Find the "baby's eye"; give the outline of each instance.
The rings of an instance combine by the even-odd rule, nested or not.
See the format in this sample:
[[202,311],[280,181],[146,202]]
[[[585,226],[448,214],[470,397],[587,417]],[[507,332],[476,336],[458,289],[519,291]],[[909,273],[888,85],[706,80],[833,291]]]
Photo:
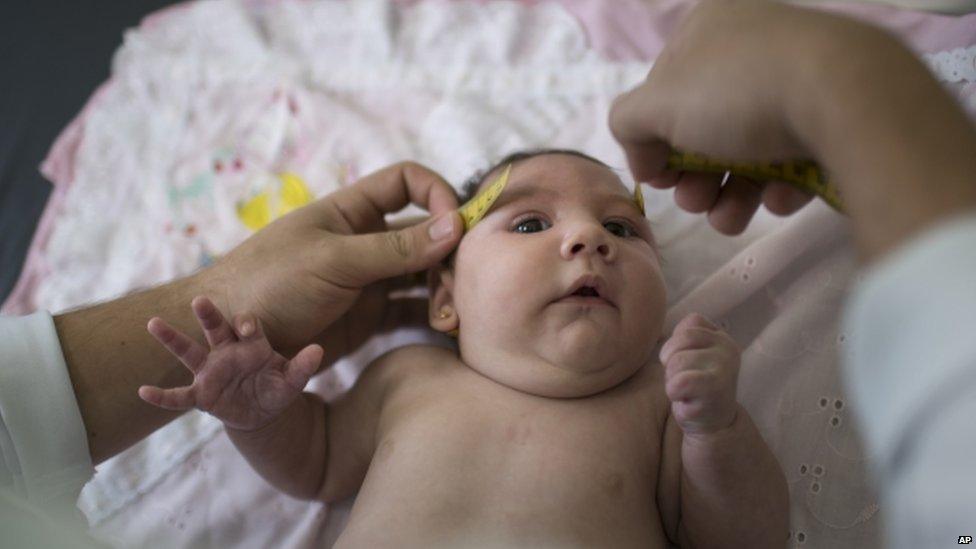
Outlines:
[[637,233],[629,224],[615,221],[611,221],[604,224],[612,234],[622,238],[626,238],[637,235]]
[[515,232],[522,233],[532,233],[545,230],[547,223],[539,218],[532,217],[521,220],[516,223],[514,227]]
[[[514,226],[514,231],[520,233],[532,233],[541,231],[548,228],[549,224],[540,218],[533,217],[526,218],[516,222]],[[609,221],[603,225],[613,234],[619,237],[626,238],[633,236],[637,236],[637,232],[628,223],[615,221]]]

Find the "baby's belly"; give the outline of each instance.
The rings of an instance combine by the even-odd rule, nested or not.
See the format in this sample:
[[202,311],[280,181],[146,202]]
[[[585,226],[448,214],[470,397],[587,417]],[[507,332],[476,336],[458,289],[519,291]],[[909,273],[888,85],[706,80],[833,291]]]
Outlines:
[[469,401],[460,406],[448,403],[425,405],[384,434],[337,547],[666,547],[655,500],[660,438],[655,439],[652,417],[636,418],[630,410],[561,405],[554,408],[509,406],[505,403]]

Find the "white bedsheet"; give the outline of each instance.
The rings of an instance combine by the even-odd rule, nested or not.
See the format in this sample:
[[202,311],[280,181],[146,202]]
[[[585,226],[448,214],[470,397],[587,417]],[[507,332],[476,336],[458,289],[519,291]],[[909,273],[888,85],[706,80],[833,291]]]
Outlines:
[[[296,175],[314,196],[321,196],[373,170],[398,160],[413,159],[431,166],[455,183],[515,148],[542,146],[578,148],[626,171],[623,159],[605,124],[611,99],[644,78],[661,33],[648,39],[627,32],[649,32],[687,7],[687,2],[664,2],[657,12],[636,1],[615,3],[616,12],[646,18],[650,24],[630,26],[594,2],[299,1],[255,2],[212,0],[180,5],[148,19],[127,35],[113,62],[113,75],[56,145],[44,169],[59,185],[56,201],[45,215],[49,230],[35,244],[25,282],[6,308],[61,310],[181,276],[209,263],[251,233],[239,210],[259,197],[280,202],[283,182]],[[818,202],[788,220],[760,213],[745,234],[733,239],[716,234],[701,218],[676,209],[668,191],[644,189],[647,208],[664,255],[672,325],[687,312],[698,311],[717,321],[745,348],[738,393],[787,472],[792,496],[791,542],[809,547],[878,547],[880,510],[868,480],[857,428],[851,420],[837,370],[838,352],[848,335],[838,331],[838,311],[856,268],[846,220]],[[79,500],[96,536],[118,546],[213,547],[306,547],[332,543],[342,528],[349,506],[301,502],[277,493],[249,469],[211,417],[191,412],[101,467]],[[350,385],[364,364],[387,350],[410,342],[443,341],[429,331],[406,330],[375,340],[312,382],[314,390],[332,396]],[[972,92],[972,80],[952,72],[951,47],[932,66],[964,95]],[[879,9],[859,13],[917,30],[903,14]],[[961,25],[960,21],[918,15],[923,27]]]

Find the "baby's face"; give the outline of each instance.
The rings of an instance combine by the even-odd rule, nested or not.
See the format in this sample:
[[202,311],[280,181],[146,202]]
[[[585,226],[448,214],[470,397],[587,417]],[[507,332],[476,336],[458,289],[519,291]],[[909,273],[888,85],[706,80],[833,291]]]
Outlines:
[[[631,194],[612,171],[592,161],[564,154],[547,154],[513,164],[508,185],[487,215],[464,236],[457,250],[453,271],[443,268],[432,289],[432,326],[445,331],[458,326],[462,361],[492,380],[525,392],[550,397],[572,397],[593,394],[619,384],[649,361],[662,328],[666,302],[665,287],[649,224],[639,210]],[[596,286],[602,299],[568,296],[581,280],[591,287]],[[446,322],[435,317],[446,307],[454,313]],[[484,178],[491,182],[501,172],[497,171]]]

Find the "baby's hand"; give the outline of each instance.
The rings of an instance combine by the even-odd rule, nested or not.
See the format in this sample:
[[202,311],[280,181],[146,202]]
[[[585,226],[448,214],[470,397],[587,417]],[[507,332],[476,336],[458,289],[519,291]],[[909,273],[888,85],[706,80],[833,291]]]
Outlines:
[[741,351],[733,339],[702,316],[694,313],[683,318],[660,351],[660,359],[665,368],[665,391],[672,404],[672,413],[685,434],[707,434],[729,427],[734,422],[737,412],[736,389]]
[[195,407],[220,419],[227,427],[240,430],[255,430],[267,425],[299,395],[322,361],[323,349],[317,345],[309,345],[289,361],[272,349],[257,318],[252,315],[243,315],[237,318],[235,330],[208,298],[200,296],[194,299],[191,305],[203,330],[210,349],[206,348],[157,317],[150,319],[147,330],[194,374],[194,382],[188,386],[167,389],[151,386],[141,386],[137,394],[146,402],[162,408],[181,411]]

